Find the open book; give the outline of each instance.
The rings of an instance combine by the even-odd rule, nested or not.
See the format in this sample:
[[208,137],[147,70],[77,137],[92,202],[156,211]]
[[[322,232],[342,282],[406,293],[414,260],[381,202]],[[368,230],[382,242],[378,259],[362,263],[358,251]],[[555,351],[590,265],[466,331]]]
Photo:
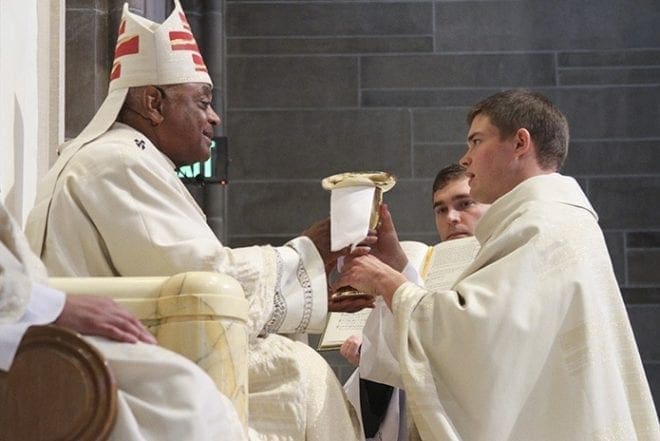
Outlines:
[[[468,237],[439,243],[434,246],[429,246],[421,242],[413,241],[401,241],[402,248],[408,257],[410,263],[419,273],[426,289],[430,291],[437,291],[450,289],[461,274],[474,259],[480,247],[475,237]],[[324,330],[319,342],[318,351],[338,349],[350,335],[361,335],[371,309],[365,309],[356,313],[342,313],[334,312],[330,313]]]

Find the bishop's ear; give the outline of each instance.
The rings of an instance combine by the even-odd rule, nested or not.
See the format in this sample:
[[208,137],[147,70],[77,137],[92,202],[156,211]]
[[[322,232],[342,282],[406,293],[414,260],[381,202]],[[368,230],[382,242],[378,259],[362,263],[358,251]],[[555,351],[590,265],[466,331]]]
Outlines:
[[163,111],[165,104],[166,95],[164,90],[155,86],[146,86],[143,91],[142,98],[142,104],[145,111],[145,117],[150,121],[152,126],[157,126],[161,124],[164,119],[164,115]]

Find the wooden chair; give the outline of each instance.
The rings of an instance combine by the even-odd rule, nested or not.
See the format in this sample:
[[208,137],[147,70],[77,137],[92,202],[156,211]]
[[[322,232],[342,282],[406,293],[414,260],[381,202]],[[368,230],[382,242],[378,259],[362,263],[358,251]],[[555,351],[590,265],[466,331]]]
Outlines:
[[[71,295],[90,294],[110,297],[136,315],[156,337],[160,345],[195,361],[214,381],[219,389],[232,401],[243,424],[247,430],[247,396],[248,392],[247,369],[247,301],[240,285],[235,279],[223,274],[200,272],[188,272],[169,277],[85,278],[51,278],[51,285]],[[0,372],[0,441],[56,440],[61,441],[105,440],[110,433],[116,416],[116,388],[113,377],[101,354],[76,334],[55,325],[31,327],[23,338],[15,360],[9,372]]]
[[91,441],[107,439],[115,421],[117,393],[114,379],[102,355],[77,334],[61,327],[49,325],[31,327],[24,336],[12,366],[8,372],[0,372],[0,439],[21,441],[40,440],[67,440]]

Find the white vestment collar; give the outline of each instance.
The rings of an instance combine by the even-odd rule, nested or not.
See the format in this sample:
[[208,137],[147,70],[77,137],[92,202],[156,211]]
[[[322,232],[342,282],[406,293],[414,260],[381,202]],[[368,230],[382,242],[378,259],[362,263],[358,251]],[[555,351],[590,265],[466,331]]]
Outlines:
[[498,227],[505,225],[503,219],[515,212],[521,205],[527,202],[544,203],[558,203],[575,206],[586,210],[591,213],[597,221],[597,214],[577,182],[574,178],[555,173],[529,178],[519,184],[513,189],[496,200],[480,220],[475,231],[475,235],[482,246],[495,232]]

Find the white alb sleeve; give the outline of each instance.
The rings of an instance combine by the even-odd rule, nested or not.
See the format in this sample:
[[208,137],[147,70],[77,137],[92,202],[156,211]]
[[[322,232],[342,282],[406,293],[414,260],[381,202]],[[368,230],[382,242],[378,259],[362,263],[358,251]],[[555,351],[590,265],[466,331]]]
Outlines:
[[29,302],[25,312],[18,321],[10,324],[0,324],[0,370],[7,371],[11,365],[21,340],[28,327],[34,325],[39,325],[51,323],[59,316],[64,306],[65,300],[65,294],[62,292],[37,283],[33,283]]
[[415,267],[409,262],[408,262],[402,272],[402,273],[409,281],[418,285],[419,286],[424,286],[422,279],[419,273]]

